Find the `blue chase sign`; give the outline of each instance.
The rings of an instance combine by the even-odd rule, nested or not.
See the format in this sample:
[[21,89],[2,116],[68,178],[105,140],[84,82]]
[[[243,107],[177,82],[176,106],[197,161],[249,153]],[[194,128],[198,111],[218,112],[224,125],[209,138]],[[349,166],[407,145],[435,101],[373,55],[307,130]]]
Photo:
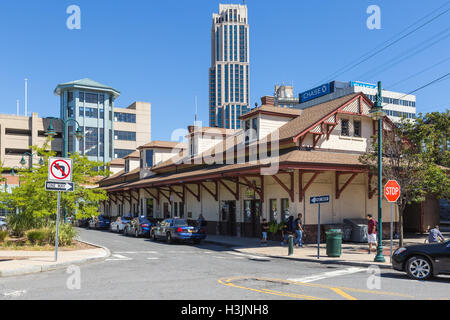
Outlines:
[[300,103],[306,102],[317,98],[323,96],[332,92],[331,88],[330,83],[329,83],[322,85],[313,89],[306,91],[300,94],[299,101],[300,99]]
[[377,87],[377,85],[373,84],[367,83],[356,81],[351,81],[350,84],[351,87],[355,87],[355,86],[367,88],[374,89],[378,88]]

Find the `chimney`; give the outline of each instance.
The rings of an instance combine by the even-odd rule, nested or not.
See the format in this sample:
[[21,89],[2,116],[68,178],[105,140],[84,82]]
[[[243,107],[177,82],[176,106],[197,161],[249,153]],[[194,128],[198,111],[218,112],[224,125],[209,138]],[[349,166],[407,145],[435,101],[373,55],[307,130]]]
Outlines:
[[197,131],[198,127],[193,125],[189,125],[188,127],[188,131],[191,135],[194,131]]
[[262,105],[267,105],[274,106],[275,104],[274,97],[272,96],[263,96],[262,98],[261,96],[261,101]]

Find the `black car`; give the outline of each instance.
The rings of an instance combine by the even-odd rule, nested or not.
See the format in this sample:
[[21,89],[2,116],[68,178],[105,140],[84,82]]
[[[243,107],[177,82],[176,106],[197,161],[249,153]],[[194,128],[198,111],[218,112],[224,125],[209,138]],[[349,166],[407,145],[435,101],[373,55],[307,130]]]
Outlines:
[[426,280],[439,274],[450,274],[450,240],[440,243],[418,245],[414,245],[400,248],[395,251],[392,257],[392,265],[395,270],[406,272],[411,279],[422,280]]

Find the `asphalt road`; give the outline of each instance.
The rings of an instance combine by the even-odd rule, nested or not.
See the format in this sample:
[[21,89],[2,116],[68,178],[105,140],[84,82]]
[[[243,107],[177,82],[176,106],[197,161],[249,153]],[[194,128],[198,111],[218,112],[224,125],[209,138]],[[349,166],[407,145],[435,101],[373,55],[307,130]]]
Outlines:
[[416,299],[448,299],[450,295],[450,277],[439,277],[431,281],[423,282],[410,280],[403,273],[386,269],[379,270],[381,274],[366,268],[360,268],[338,265],[267,258],[240,254],[222,246],[205,243],[199,245],[181,244],[170,245],[162,241],[154,242],[148,239],[129,237],[105,231],[86,230],[80,229],[80,239],[108,247],[113,255],[104,262],[87,264],[80,267],[80,288],[69,288],[67,284],[73,274],[69,274],[64,270],[7,278],[0,278],[0,300],[17,299],[118,299],[208,300],[285,299],[315,300],[320,299],[378,299],[399,299],[403,300]]

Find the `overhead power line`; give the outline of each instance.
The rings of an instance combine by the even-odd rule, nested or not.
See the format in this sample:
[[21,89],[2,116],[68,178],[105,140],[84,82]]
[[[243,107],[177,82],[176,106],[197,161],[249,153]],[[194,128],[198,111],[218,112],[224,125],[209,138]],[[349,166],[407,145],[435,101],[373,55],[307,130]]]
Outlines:
[[[436,79],[435,79],[428,83],[418,88],[411,91],[396,99],[400,100],[408,95],[410,95],[423,89],[439,82],[450,79],[450,72],[446,74]],[[389,104],[387,103],[382,106]]]
[[424,69],[405,78],[394,83],[390,85],[387,86],[390,88],[392,88],[398,86],[398,85],[407,81],[436,67],[450,60],[450,57],[447,57],[447,58]]
[[[373,57],[384,51],[395,44],[437,19],[450,11],[450,9],[447,9],[436,16],[435,16],[419,26],[415,28],[399,38],[391,42],[390,41],[403,33],[415,25],[429,16],[433,14],[449,4],[450,4],[450,1],[447,1],[446,3],[418,20],[394,36],[379,45],[375,48],[368,52],[349,64],[341,68],[319,82],[317,85],[319,85],[325,81],[332,79],[348,71],[353,69]],[[391,43],[386,45],[380,49],[377,48],[389,42]]]
[[399,55],[389,61],[382,64],[359,76],[358,75],[358,79],[362,79],[368,77],[372,77],[386,71],[410,58],[415,56],[420,53],[430,48],[436,44],[446,39],[450,36],[450,27],[438,33],[432,37],[424,41],[419,44],[414,46],[403,52]]

